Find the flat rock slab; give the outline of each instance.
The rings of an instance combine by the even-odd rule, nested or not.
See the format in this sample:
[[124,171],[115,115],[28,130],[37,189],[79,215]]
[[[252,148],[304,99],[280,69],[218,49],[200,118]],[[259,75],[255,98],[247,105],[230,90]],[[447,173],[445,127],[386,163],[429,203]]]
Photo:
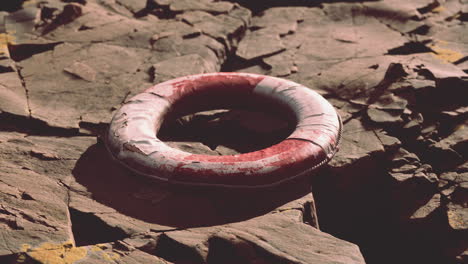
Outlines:
[[215,228],[201,228],[164,233],[164,242],[184,245],[188,246],[203,262],[216,260],[221,262],[233,261],[223,254],[223,250],[229,249],[242,252],[236,260],[249,262],[254,260],[263,261],[299,263],[365,263],[356,246],[350,243],[337,239],[310,226],[299,222],[300,218],[297,211],[283,211],[275,214],[271,214],[246,221]]
[[249,60],[259,57],[264,56],[270,55],[285,50],[284,46],[281,42],[279,35],[274,32],[266,31],[262,30],[258,30],[251,33],[247,34],[245,38],[241,41],[237,50],[236,55],[244,59]]
[[[348,258],[356,263],[364,263],[358,247],[316,230],[317,221],[313,199],[308,181],[289,185],[286,191],[272,190],[239,194],[210,191],[176,190],[147,180],[131,173],[114,163],[108,155],[102,144],[95,144],[94,137],[78,137],[68,138],[38,137],[6,132],[1,134],[0,150],[3,157],[0,189],[5,201],[2,205],[1,222],[4,226],[3,237],[9,237],[0,247],[2,255],[15,255],[19,259],[30,259],[45,263],[59,259],[70,261],[84,260],[97,263],[103,259],[152,259],[166,263],[161,259],[135,249],[120,250],[107,250],[105,245],[86,246],[85,241],[97,243],[113,242],[148,232],[154,236],[162,236],[161,245],[170,236],[186,233],[190,236],[202,230],[207,239],[223,230],[229,236],[238,236],[252,247],[269,251],[265,256],[307,263],[311,260],[324,261]],[[296,239],[304,235],[303,241],[316,241],[319,237],[321,242],[308,245],[307,249],[302,246],[302,252],[294,252],[293,243],[303,243]],[[87,219],[86,229],[81,229],[80,221]],[[269,242],[264,242],[257,237],[269,236]],[[219,225],[215,227],[192,228],[198,226],[206,226]],[[340,257],[335,256],[335,250],[342,252]],[[277,224],[279,228],[272,228],[271,223]],[[216,245],[211,250],[220,250]],[[185,230],[173,232],[175,228]],[[269,223],[266,229],[265,221]],[[101,234],[101,229],[107,232]]]
[[28,103],[25,90],[17,73],[13,71],[0,74],[0,95],[2,99],[0,103],[0,111],[9,113],[20,116],[29,116],[29,112]]

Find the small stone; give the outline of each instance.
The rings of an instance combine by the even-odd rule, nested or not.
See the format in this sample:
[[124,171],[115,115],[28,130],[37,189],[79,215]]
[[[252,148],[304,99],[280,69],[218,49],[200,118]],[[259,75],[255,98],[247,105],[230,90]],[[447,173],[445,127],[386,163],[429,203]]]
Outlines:
[[394,168],[393,167],[391,171],[394,172],[407,172],[411,173],[417,169],[418,167],[418,166],[411,164],[406,164],[400,167]]
[[82,79],[90,82],[94,82],[96,78],[96,71],[89,66],[83,63],[79,62],[74,62],[73,64],[63,69],[65,71],[78,77]]
[[413,87],[415,90],[429,88],[434,88],[436,84],[435,85],[435,81],[431,80],[426,80],[414,79],[410,79],[409,82],[412,88]]
[[388,123],[401,122],[402,120],[400,116],[401,116],[401,111],[383,110],[375,108],[370,108],[367,110],[367,114],[370,119],[371,120],[377,123]]
[[467,230],[468,228],[468,211],[466,208],[466,202],[465,205],[464,205],[451,202],[447,204],[447,216],[450,227],[455,230]]
[[386,150],[393,150],[401,146],[401,142],[398,138],[390,136],[383,132],[380,131],[376,132],[376,134],[379,139],[382,143]]
[[439,192],[444,195],[446,197],[447,197],[454,193],[455,189],[456,191],[456,186],[448,186],[450,187],[446,187]]
[[423,219],[427,217],[441,206],[441,195],[437,193],[425,204],[417,209],[410,217],[410,219]]
[[218,145],[215,150],[218,154],[219,155],[236,155],[241,154],[240,152],[236,150],[222,145]]
[[429,124],[431,125],[427,125],[427,126],[422,128],[421,130],[421,134],[426,136],[437,133],[437,125],[435,124]]
[[397,182],[402,183],[412,178],[413,176],[413,174],[411,173],[390,173],[390,174],[394,180],[395,179]]
[[386,95],[380,96],[377,101],[373,104],[376,108],[383,110],[399,110],[403,111],[406,107],[408,103],[405,99],[398,97],[392,94],[388,94]]
[[468,114],[468,106],[464,106],[466,107],[460,107],[452,111],[442,111],[442,114],[449,117],[455,117],[464,116]]
[[468,144],[468,137],[467,128],[463,125],[458,128],[451,134],[449,136],[434,144],[434,147],[443,150],[448,150],[450,149],[457,152],[458,154],[463,155],[468,151],[466,151],[466,147]]
[[169,31],[167,32],[161,32],[156,34],[151,37],[151,40],[153,43],[163,38],[165,38],[176,34],[175,32]]
[[403,127],[405,129],[413,129],[420,128],[421,124],[419,121],[415,120],[410,120],[410,121],[406,123]]

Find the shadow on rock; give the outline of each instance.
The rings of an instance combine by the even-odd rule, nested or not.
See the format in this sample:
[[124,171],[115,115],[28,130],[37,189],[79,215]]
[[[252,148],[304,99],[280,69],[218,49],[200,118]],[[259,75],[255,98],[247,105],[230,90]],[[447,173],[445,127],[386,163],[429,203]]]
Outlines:
[[88,148],[78,161],[73,171],[76,181],[85,187],[93,199],[100,203],[110,207],[125,215],[151,223],[180,228],[217,225],[245,220],[262,215],[288,202],[304,196],[311,191],[309,179],[305,178],[293,181],[278,188],[254,191],[239,191],[192,188],[175,186],[160,183],[131,172],[115,162],[107,152],[103,143],[100,142]]

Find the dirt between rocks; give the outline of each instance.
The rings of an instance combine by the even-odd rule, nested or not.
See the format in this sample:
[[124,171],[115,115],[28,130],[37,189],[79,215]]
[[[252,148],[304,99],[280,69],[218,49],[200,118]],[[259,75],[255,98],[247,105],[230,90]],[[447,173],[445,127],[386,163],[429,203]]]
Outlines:
[[[468,263],[468,257],[468,134],[467,130],[468,104],[468,2],[464,0],[307,1],[303,0],[218,1],[162,0],[10,0],[0,5],[0,263],[315,263]],[[328,165],[314,175],[273,189],[245,193],[211,190],[196,190],[163,185],[135,175],[113,163],[99,138],[109,123],[113,112],[126,100],[154,84],[180,76],[218,71],[249,72],[281,77],[303,84],[319,92],[337,108],[344,121],[344,133],[340,151]],[[159,136],[170,145],[192,153],[216,155],[231,155],[260,149],[281,141],[293,128],[287,121],[261,111],[219,109],[168,119]]]

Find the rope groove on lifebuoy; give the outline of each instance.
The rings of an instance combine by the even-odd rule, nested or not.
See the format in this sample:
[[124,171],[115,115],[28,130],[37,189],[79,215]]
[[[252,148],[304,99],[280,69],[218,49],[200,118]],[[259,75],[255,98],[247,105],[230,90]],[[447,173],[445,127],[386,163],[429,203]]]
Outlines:
[[[158,84],[135,96],[126,102],[114,115],[106,137],[106,146],[114,158],[122,164],[137,173],[170,183],[197,186],[209,186],[251,188],[273,186],[308,173],[328,162],[337,151],[342,129],[341,119],[331,104],[320,95],[312,90],[294,82],[274,77],[244,73],[210,73],[183,77]],[[157,133],[168,114],[186,114],[204,110],[233,107],[247,108],[251,107],[265,109],[295,119],[296,129],[283,141],[267,148],[245,154],[218,156],[192,154],[169,146],[157,138]]]

